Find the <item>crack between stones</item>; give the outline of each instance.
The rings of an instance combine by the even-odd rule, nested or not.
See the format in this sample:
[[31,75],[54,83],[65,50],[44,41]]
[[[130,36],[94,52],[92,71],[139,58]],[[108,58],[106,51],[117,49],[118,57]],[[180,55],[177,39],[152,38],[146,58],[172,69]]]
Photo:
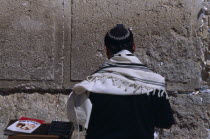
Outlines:
[[65,0],[63,0],[62,3],[63,8],[63,12],[62,19],[63,17],[62,30],[62,53],[61,51],[62,55],[62,59],[61,57],[62,63],[61,62],[62,67],[62,70],[61,75],[62,73],[61,78],[62,78],[61,81],[61,85],[63,89],[64,87],[64,56],[65,42]]
[[69,60],[70,64],[70,81],[73,82],[71,78],[73,77],[71,77],[72,73],[72,67],[71,63],[72,55],[72,46],[73,42],[72,44],[73,33],[72,35],[73,27],[73,5],[72,7],[73,3],[73,0],[71,0],[71,5],[70,3],[71,7],[69,8],[71,8],[70,12],[71,10],[71,20],[70,18],[71,22],[70,20],[71,25],[69,26],[71,26],[70,37],[71,41],[70,39],[70,62]]
[[28,94],[38,93],[42,94],[46,93],[55,94],[60,94],[58,93],[62,94],[69,95],[69,92],[73,91],[70,89],[49,89],[51,90],[47,89],[33,89],[29,90],[23,89],[4,89],[0,91],[0,96],[5,96],[18,93],[30,93]]
[[70,39],[71,39],[70,42],[70,62],[69,60],[70,64],[70,68],[69,66],[70,69],[70,73],[69,71],[70,77],[70,82],[77,82],[77,80],[73,80],[71,76],[72,74],[72,67],[71,63],[72,55],[72,50],[73,42],[72,44],[73,40],[72,42],[73,38],[73,32],[72,34],[73,30],[73,7],[74,1],[72,0],[70,0],[71,4],[70,3],[71,7],[69,8],[71,8],[70,12],[71,10],[71,15],[70,13],[71,17],[70,21],[71,20],[70,22],[71,24],[70,27],[71,25]]

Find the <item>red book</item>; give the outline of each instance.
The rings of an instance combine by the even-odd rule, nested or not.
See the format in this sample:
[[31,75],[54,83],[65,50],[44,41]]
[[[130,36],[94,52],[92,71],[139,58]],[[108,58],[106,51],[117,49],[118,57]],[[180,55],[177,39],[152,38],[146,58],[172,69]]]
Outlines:
[[25,117],[22,117],[18,120],[28,120],[37,122],[41,124],[45,123],[44,122],[44,120],[36,119],[29,118]]

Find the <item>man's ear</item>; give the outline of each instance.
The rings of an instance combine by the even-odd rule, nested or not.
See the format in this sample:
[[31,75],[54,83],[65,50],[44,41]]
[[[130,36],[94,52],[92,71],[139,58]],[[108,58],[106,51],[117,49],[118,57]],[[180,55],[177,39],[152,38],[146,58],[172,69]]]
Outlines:
[[109,47],[108,49],[105,45],[105,51],[108,58],[110,58],[111,53],[110,52]]
[[133,54],[136,48],[135,44],[133,44],[132,49]]
[[108,52],[107,47],[105,46],[104,45],[104,49],[107,55]]

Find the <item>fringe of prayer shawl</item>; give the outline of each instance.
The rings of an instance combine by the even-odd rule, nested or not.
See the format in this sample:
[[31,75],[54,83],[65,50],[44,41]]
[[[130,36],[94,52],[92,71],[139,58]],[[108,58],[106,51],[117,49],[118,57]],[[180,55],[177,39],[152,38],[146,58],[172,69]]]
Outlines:
[[[86,81],[91,82],[97,83],[95,82],[100,81],[102,84],[105,83],[109,78],[112,82],[112,84],[114,87],[121,88],[123,85],[125,89],[124,90],[126,93],[128,90],[128,88],[133,88],[134,91],[132,93],[133,95],[137,93],[138,91],[138,95],[141,94],[147,94],[149,97],[150,93],[151,95],[155,95],[157,90],[158,90],[157,96],[160,97],[166,96],[166,99],[168,99],[168,95],[164,87],[164,89],[157,89],[157,87],[151,87],[146,85],[142,85],[142,83],[138,83],[135,81],[133,81],[137,83],[135,84],[136,83],[132,83],[127,79],[117,78],[113,76],[109,76],[105,75],[101,74],[103,75],[89,76],[87,77]],[[146,90],[148,91],[145,91]]]

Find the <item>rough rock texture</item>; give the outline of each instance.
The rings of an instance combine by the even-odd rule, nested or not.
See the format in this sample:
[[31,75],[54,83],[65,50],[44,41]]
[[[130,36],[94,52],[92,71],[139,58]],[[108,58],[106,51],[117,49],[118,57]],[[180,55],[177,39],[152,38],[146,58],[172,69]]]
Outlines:
[[[1,0],[0,5],[0,50],[0,88],[4,89],[13,88],[19,88],[32,89],[36,88],[47,89],[58,89],[62,88],[63,78],[63,69],[64,67],[63,62],[66,57],[64,50],[64,38],[63,33],[64,27],[64,8],[62,0],[52,0],[48,1],[44,0],[35,0],[37,1],[29,0]],[[68,10],[69,6],[65,9]],[[66,26],[66,28],[70,25]]]
[[168,81],[168,90],[191,90],[195,88],[199,88],[201,84],[200,70],[200,51],[198,51],[200,45],[193,38],[193,33],[196,28],[197,16],[201,7],[201,1],[197,0],[192,1],[190,0],[178,1],[158,0],[154,1],[152,0],[130,1],[112,0],[114,1],[102,0],[94,0],[90,1],[82,0],[72,1],[72,43],[71,80],[80,80],[98,68],[100,63],[104,60],[103,46],[103,38],[107,30],[117,23],[123,23],[127,25],[127,27],[133,27],[133,31],[135,36],[137,50],[136,54],[146,65],[165,76]]
[[176,122],[176,125],[171,128],[171,132],[170,130],[165,130],[162,132],[161,139],[170,139],[168,138],[175,139],[206,139],[210,136],[208,136],[208,131],[210,128],[210,94],[191,95],[187,94],[180,94],[173,97],[170,97],[170,101],[173,109]]
[[202,18],[201,21],[202,21],[200,26],[199,35],[203,41],[202,41],[201,45],[202,45],[206,46],[204,50],[203,49],[204,53],[202,59],[203,63],[202,64],[202,78],[209,86],[210,78],[210,71],[209,73],[210,69],[210,11],[209,13],[210,7],[210,3],[208,2],[204,2],[203,5],[203,13],[201,17]]
[[[0,29],[0,70],[0,88],[5,89],[21,88],[28,89],[60,89],[73,87],[70,81],[76,81],[81,80],[94,71],[102,64],[105,58],[103,38],[107,30],[114,26],[117,23],[123,23],[128,27],[133,27],[137,48],[136,55],[147,65],[152,69],[165,76],[168,82],[167,89],[177,91],[175,90],[185,91],[200,88],[202,82],[201,73],[201,55],[204,55],[204,49],[196,35],[201,17],[200,11],[202,7],[202,0],[187,0],[181,1],[155,0],[127,1],[115,0],[111,1],[107,0],[93,0],[89,1],[83,0],[58,0],[46,1],[40,0],[36,1],[26,0],[4,0],[0,2],[1,6],[0,19],[1,24]],[[205,13],[208,14],[208,5]]]
[[27,117],[31,117],[45,120],[47,122],[51,122],[52,120],[67,121],[66,108],[66,104],[68,97],[69,96],[64,94],[58,93],[43,93],[45,92],[39,93],[35,92],[31,93],[21,93],[23,92],[15,93],[4,93],[0,92],[0,139],[4,139],[6,137],[4,136],[3,135],[3,131],[7,125],[9,120],[12,119],[18,119],[23,116]]

